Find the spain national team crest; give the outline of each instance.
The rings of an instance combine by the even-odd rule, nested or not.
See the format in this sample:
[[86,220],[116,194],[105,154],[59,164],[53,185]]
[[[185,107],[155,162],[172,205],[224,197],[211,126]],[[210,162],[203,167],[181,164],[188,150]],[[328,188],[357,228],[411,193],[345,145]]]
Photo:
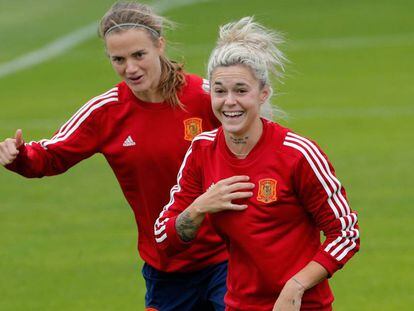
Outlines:
[[194,138],[196,136],[202,132],[202,119],[198,118],[190,118],[183,121],[184,123],[184,130],[185,128],[184,138],[185,140],[192,141]]
[[277,191],[276,193],[277,185],[277,181],[273,179],[267,178],[268,179],[263,179],[259,180],[259,188],[257,198],[257,200],[264,203],[268,203],[277,201]]

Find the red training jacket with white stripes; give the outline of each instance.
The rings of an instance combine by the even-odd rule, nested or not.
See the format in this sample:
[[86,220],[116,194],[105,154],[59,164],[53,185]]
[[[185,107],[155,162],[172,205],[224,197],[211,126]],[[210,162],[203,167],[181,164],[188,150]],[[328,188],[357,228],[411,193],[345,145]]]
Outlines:
[[[248,208],[243,211],[228,211],[207,215],[208,219],[226,242],[229,254],[228,292],[225,298],[226,306],[239,310],[271,310],[281,289],[291,277],[313,260],[324,266],[330,275],[342,267],[359,248],[359,234],[356,213],[351,210],[347,202],[345,190],[335,176],[334,171],[326,156],[315,143],[275,123],[263,119],[264,131],[258,143],[245,159],[238,159],[231,153],[226,145],[222,129],[200,134],[194,140],[186,155],[179,172],[177,184],[172,190],[172,196],[155,224],[155,236],[160,248],[170,252],[180,252],[192,244],[182,242],[176,232],[175,221],[177,216],[212,185],[220,180],[236,175],[248,175],[255,185],[253,198],[238,200],[240,204],[247,204]],[[302,310],[330,310],[333,298],[327,279],[304,293],[302,301]],[[324,243],[320,242],[320,230],[326,237]]]
[[227,253],[223,242],[209,226],[205,227],[206,238],[203,243],[184,253],[171,257],[158,252],[153,235],[153,225],[164,205],[168,203],[170,190],[176,181],[176,176],[183,158],[193,138],[202,131],[216,128],[219,124],[212,111],[208,91],[208,81],[194,75],[186,75],[187,84],[179,94],[179,98],[185,106],[185,111],[179,108],[172,108],[168,103],[145,103],[136,98],[124,82],[105,93],[92,99],[74,114],[72,118],[61,127],[52,138],[26,144],[21,148],[18,158],[7,168],[27,177],[39,177],[59,174],[64,172],[72,166],[96,153],[102,153],[110,165],[118,180],[126,198],[133,210],[138,228],[138,249],[143,260],[157,269],[167,272],[182,272],[198,270],[212,264],[218,263],[227,259]]

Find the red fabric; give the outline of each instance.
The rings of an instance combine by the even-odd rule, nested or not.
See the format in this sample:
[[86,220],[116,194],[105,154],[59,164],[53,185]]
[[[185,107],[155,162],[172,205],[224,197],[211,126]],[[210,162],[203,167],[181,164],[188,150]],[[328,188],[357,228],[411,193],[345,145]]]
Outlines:
[[[228,279],[228,292],[224,300],[229,307],[238,310],[271,310],[285,282],[305,266],[313,259],[325,267],[331,275],[340,268],[359,249],[359,236],[356,215],[347,205],[345,191],[334,176],[334,172],[326,157],[314,143],[301,137],[274,123],[263,120],[264,132],[258,143],[245,159],[237,159],[226,146],[222,129],[208,134],[202,134],[195,139],[184,161],[184,165],[179,173],[179,184],[172,190],[173,197],[157,221],[157,225],[161,224],[165,225],[165,231],[158,225],[156,235],[160,248],[169,252],[178,251],[189,246],[177,240],[174,223],[175,217],[213,184],[222,179],[235,175],[249,175],[250,181],[256,184],[253,197],[240,202],[249,206],[245,211],[228,211],[209,215],[209,219],[217,231],[225,240],[230,253]],[[334,297],[326,280],[305,292],[302,302],[302,310],[329,310]],[[326,235],[326,241],[320,243],[320,230]],[[166,237],[160,241],[160,236],[165,233]]]
[[186,138],[199,132],[216,128],[219,124],[212,112],[209,94],[205,91],[206,81],[194,75],[186,75],[187,83],[180,93],[180,98],[185,107],[185,111],[179,108],[173,108],[165,103],[146,103],[137,99],[123,82],[110,91],[93,99],[80,109],[56,134],[51,140],[44,140],[27,144],[23,147],[16,161],[7,168],[27,177],[40,177],[60,174],[80,161],[89,157],[96,153],[102,153],[112,168],[120,184],[125,197],[133,209],[138,227],[138,249],[143,260],[155,268],[165,272],[185,272],[201,269],[211,264],[222,262],[228,258],[224,243],[210,228],[206,228],[207,239],[196,249],[196,253],[190,250],[170,258],[166,254],[158,254],[153,236],[153,225],[164,205],[168,202],[170,189],[175,183],[177,174],[184,155],[190,144]]

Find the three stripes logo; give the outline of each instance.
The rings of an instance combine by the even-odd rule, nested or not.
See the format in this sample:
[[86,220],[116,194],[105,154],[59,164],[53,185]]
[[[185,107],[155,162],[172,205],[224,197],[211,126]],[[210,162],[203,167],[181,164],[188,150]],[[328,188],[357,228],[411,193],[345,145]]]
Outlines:
[[125,139],[124,143],[123,141],[123,146],[126,147],[135,146],[136,144],[135,142],[130,135]]

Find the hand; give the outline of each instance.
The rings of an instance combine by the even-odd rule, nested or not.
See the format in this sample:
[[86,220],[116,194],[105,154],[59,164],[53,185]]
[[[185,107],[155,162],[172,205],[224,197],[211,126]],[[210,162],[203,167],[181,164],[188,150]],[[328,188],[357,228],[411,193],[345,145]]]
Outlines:
[[302,297],[305,290],[305,287],[297,281],[290,279],[285,285],[279,295],[278,299],[277,299],[273,308],[273,311],[300,311]]
[[2,142],[0,142],[0,164],[4,166],[9,164],[13,162],[15,160],[19,153],[19,149],[24,143],[21,129],[18,129],[15,134],[15,138],[8,138],[6,139]]
[[253,192],[247,190],[254,189],[254,184],[249,182],[249,176],[234,176],[232,177],[221,180],[211,187],[202,195],[195,200],[192,205],[196,208],[199,213],[214,213],[226,210],[243,210],[247,208],[247,204],[241,205],[232,203],[232,200],[247,198],[253,196]]

